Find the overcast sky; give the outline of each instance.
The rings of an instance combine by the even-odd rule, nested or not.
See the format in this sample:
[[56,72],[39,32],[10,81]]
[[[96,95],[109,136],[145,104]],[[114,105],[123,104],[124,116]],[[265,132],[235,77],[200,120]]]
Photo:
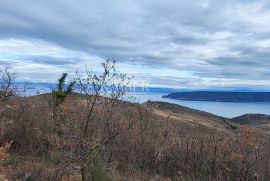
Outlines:
[[181,88],[252,88],[263,89],[270,88],[270,1],[236,0],[125,0],[0,0],[0,66],[12,65],[20,75],[20,81],[43,82],[54,82],[61,73],[66,72],[73,73],[77,70],[82,71],[86,65],[98,70],[98,66],[105,57],[115,57],[118,61],[118,67],[120,71],[134,75],[137,81],[148,81],[149,86],[155,86]]

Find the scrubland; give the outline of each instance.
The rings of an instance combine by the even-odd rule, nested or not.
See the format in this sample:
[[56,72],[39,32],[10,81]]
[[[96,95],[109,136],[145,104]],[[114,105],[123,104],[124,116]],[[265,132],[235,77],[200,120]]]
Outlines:
[[[1,88],[0,123],[0,171],[1,179],[14,180],[87,180],[99,181],[106,180],[178,180],[182,181],[205,180],[270,180],[270,139],[267,129],[263,129],[250,125],[241,125],[237,122],[211,114],[168,103],[156,102],[149,102],[141,104],[120,100],[127,90],[122,85],[126,80],[126,76],[117,72],[113,63],[108,60],[103,65],[104,73],[96,75],[89,71],[85,74],[77,74],[76,81],[78,91],[74,93],[72,87],[76,84],[72,82],[65,84],[66,74],[59,79],[58,86],[52,93],[28,97],[16,94],[16,89],[13,84],[17,76],[8,69],[2,72]],[[118,82],[110,85],[110,90],[103,89],[111,80],[116,78]]]

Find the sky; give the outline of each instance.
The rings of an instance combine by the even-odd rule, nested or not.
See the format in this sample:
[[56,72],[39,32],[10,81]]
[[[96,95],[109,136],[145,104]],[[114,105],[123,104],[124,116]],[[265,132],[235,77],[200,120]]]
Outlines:
[[145,81],[149,86],[156,87],[189,88],[196,89],[208,88],[219,89],[270,89],[270,4],[269,0],[174,0],[45,0],[0,0],[0,67],[11,65],[18,73],[20,81],[54,83],[63,72],[68,72],[72,77],[76,71],[84,71],[85,66],[90,66],[96,71],[100,70],[99,65],[107,57],[114,57],[117,61],[117,68],[122,72],[134,77],[138,87]]

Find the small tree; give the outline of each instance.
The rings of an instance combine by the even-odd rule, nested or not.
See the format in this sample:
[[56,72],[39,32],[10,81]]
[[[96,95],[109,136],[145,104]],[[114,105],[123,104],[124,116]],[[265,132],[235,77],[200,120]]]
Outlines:
[[62,134],[61,127],[61,123],[62,119],[60,115],[61,115],[61,109],[59,109],[59,106],[66,100],[67,96],[71,94],[73,92],[73,88],[75,84],[75,81],[71,81],[67,86],[65,83],[68,75],[67,73],[63,73],[61,77],[58,79],[57,90],[52,92],[53,102],[53,119],[55,124],[55,128],[54,128],[59,136]]
[[[55,106],[57,107],[62,103],[63,103],[67,96],[72,93],[74,85],[75,85],[75,81],[71,81],[67,86],[65,84],[66,79],[68,75],[67,73],[63,73],[59,80],[58,79],[57,90],[52,92],[52,94],[54,98],[55,102]],[[64,87],[66,86],[66,88]]]

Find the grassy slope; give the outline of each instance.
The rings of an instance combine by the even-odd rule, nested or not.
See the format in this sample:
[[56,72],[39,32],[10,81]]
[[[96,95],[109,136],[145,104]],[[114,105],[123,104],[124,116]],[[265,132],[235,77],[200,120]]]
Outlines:
[[222,117],[206,112],[201,111],[186,107],[174,104],[162,102],[147,102],[146,105],[152,105],[153,107],[153,113],[161,117],[159,118],[163,120],[169,119],[183,126],[184,125],[193,127],[196,126],[201,126],[208,129],[213,129],[219,131],[221,131],[227,133],[233,133],[234,131],[233,127],[231,126],[235,126],[235,123],[231,122],[229,119]]

